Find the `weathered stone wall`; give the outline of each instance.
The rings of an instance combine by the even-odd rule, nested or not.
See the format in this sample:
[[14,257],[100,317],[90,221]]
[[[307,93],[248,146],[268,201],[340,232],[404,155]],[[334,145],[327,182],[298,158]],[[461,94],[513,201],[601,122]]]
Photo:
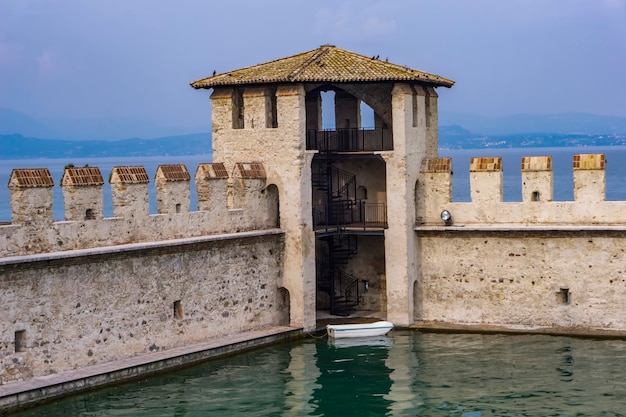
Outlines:
[[422,263],[421,278],[417,289],[416,320],[469,324],[488,324],[508,326],[560,326],[577,328],[581,327],[626,330],[626,231],[483,231],[469,230],[465,232],[419,232]]
[[[197,181],[200,211],[189,211],[189,181],[158,182],[159,194],[166,196],[159,204],[164,214],[152,215],[148,213],[148,184],[111,184],[115,218],[101,218],[102,195],[98,187],[66,187],[77,207],[80,218],[73,221],[54,222],[51,214],[52,196],[51,187],[12,189],[12,206],[14,217],[13,223],[0,225],[0,258],[50,252],[101,247],[130,243],[147,242],[273,228],[278,226],[278,199],[274,189],[267,191],[263,180],[254,180],[254,186],[245,187],[241,196],[241,204],[235,209],[229,209],[227,201],[229,191],[228,178],[210,179],[198,176]],[[93,220],[85,219],[85,207],[93,208]]]
[[[234,90],[226,88],[215,88],[212,96],[213,158],[223,162],[230,173],[236,162],[262,162],[266,168],[268,185],[275,185],[279,195],[280,223],[286,234],[285,253],[284,287],[288,289],[291,296],[291,325],[312,329],[315,325],[315,250],[311,219],[311,162],[313,154],[305,151],[306,118],[305,91],[302,85],[277,86],[275,93],[268,89],[246,88],[243,92],[243,110],[245,122],[243,128],[233,128],[232,116]],[[276,127],[267,127],[266,116],[270,111],[267,106],[273,102],[262,95],[274,94],[277,111]]]
[[[418,206],[419,224],[414,228],[420,241],[417,253],[421,266],[413,293],[415,298],[415,320],[459,324],[483,324],[507,326],[553,326],[626,330],[626,319],[623,313],[626,306],[626,201],[604,201],[604,155],[575,155],[574,166],[575,201],[552,201],[553,178],[550,157],[524,157],[522,164],[523,202],[502,202],[502,166],[499,158],[472,158],[472,202],[456,203],[451,201],[451,184],[452,168],[449,159],[425,160],[422,166],[423,179],[418,193],[425,199]],[[439,216],[444,209],[453,216],[447,226]]]
[[0,260],[0,291],[3,295],[0,311],[3,325],[0,331],[0,384],[61,371],[125,358],[203,341],[209,338],[274,325],[288,325],[289,310],[284,291],[278,291],[282,275],[283,233],[274,231],[194,239],[156,244],[128,245],[109,248]]

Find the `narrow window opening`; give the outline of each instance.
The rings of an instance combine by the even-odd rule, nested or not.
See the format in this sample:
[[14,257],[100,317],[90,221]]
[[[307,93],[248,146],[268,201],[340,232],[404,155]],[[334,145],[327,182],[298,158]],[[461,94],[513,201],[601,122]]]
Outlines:
[[276,91],[272,89],[269,93],[269,97],[268,104],[269,108],[267,121],[266,128],[278,128],[277,102]]
[[531,195],[531,201],[536,202],[540,201],[540,192],[538,191],[533,191]]
[[243,95],[242,90],[236,89],[233,93],[232,100],[232,109],[233,129],[244,129],[244,106]]
[[418,97],[416,93],[414,92],[412,96],[412,126],[414,127],[418,127],[418,115],[419,111],[418,104]]
[[183,310],[181,302],[181,300],[175,300],[173,304],[173,308],[174,318],[177,319],[182,319],[183,317]]
[[571,300],[571,294],[569,290],[569,288],[560,288],[560,292],[561,298],[563,304],[570,304]]
[[91,220],[95,219],[95,216],[92,209],[87,209],[85,213],[85,220]]
[[20,331],[15,331],[14,338],[14,344],[15,352],[24,352],[25,350],[25,330],[18,330]]
[[431,126],[431,111],[432,113],[431,104],[431,97],[427,94],[425,97],[425,124],[427,128]]
[[181,204],[179,203],[177,203],[175,207],[176,213],[180,213],[181,211]]

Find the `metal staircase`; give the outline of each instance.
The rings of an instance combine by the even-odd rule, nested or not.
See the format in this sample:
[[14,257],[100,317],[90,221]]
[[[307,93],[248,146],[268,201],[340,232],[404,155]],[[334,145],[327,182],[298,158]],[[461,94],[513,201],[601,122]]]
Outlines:
[[318,256],[316,264],[317,276],[317,289],[327,293],[330,299],[330,314],[346,316],[358,305],[359,295],[359,284],[363,282],[358,277],[345,273],[342,269],[358,251],[357,244],[357,236],[345,232],[345,226],[355,223],[360,212],[359,205],[360,201],[356,200],[356,178],[354,174],[334,167],[329,160],[324,164],[319,164],[312,174],[312,183],[315,188],[324,193],[324,204],[313,209],[313,217],[319,239],[326,243],[322,257]]

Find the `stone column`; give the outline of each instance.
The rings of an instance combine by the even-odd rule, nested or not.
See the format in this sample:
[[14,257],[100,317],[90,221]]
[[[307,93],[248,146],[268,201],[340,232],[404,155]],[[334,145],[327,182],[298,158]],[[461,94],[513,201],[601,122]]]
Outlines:
[[409,326],[413,321],[413,285],[417,278],[418,264],[418,240],[414,230],[416,219],[416,198],[423,198],[421,189],[417,187],[421,159],[426,156],[426,126],[413,125],[414,116],[423,117],[423,106],[418,106],[420,114],[414,115],[414,106],[416,90],[405,84],[396,84],[392,91],[393,151],[382,155],[386,162],[386,179],[388,218],[388,228],[385,232],[385,261],[387,292],[387,319],[399,326]]

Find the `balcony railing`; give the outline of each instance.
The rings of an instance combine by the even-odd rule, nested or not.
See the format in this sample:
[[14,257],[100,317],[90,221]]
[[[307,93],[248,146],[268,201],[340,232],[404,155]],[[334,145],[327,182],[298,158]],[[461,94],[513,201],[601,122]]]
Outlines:
[[342,200],[338,201],[333,201],[330,207],[322,206],[313,206],[313,222],[314,230],[319,231],[339,231],[349,229],[383,229],[387,227],[387,212],[385,203],[367,203],[360,201],[353,201]]
[[393,141],[391,129],[369,129],[347,128],[348,129],[326,130],[308,130],[306,144],[308,150],[318,150],[321,152],[359,152],[393,150]]

